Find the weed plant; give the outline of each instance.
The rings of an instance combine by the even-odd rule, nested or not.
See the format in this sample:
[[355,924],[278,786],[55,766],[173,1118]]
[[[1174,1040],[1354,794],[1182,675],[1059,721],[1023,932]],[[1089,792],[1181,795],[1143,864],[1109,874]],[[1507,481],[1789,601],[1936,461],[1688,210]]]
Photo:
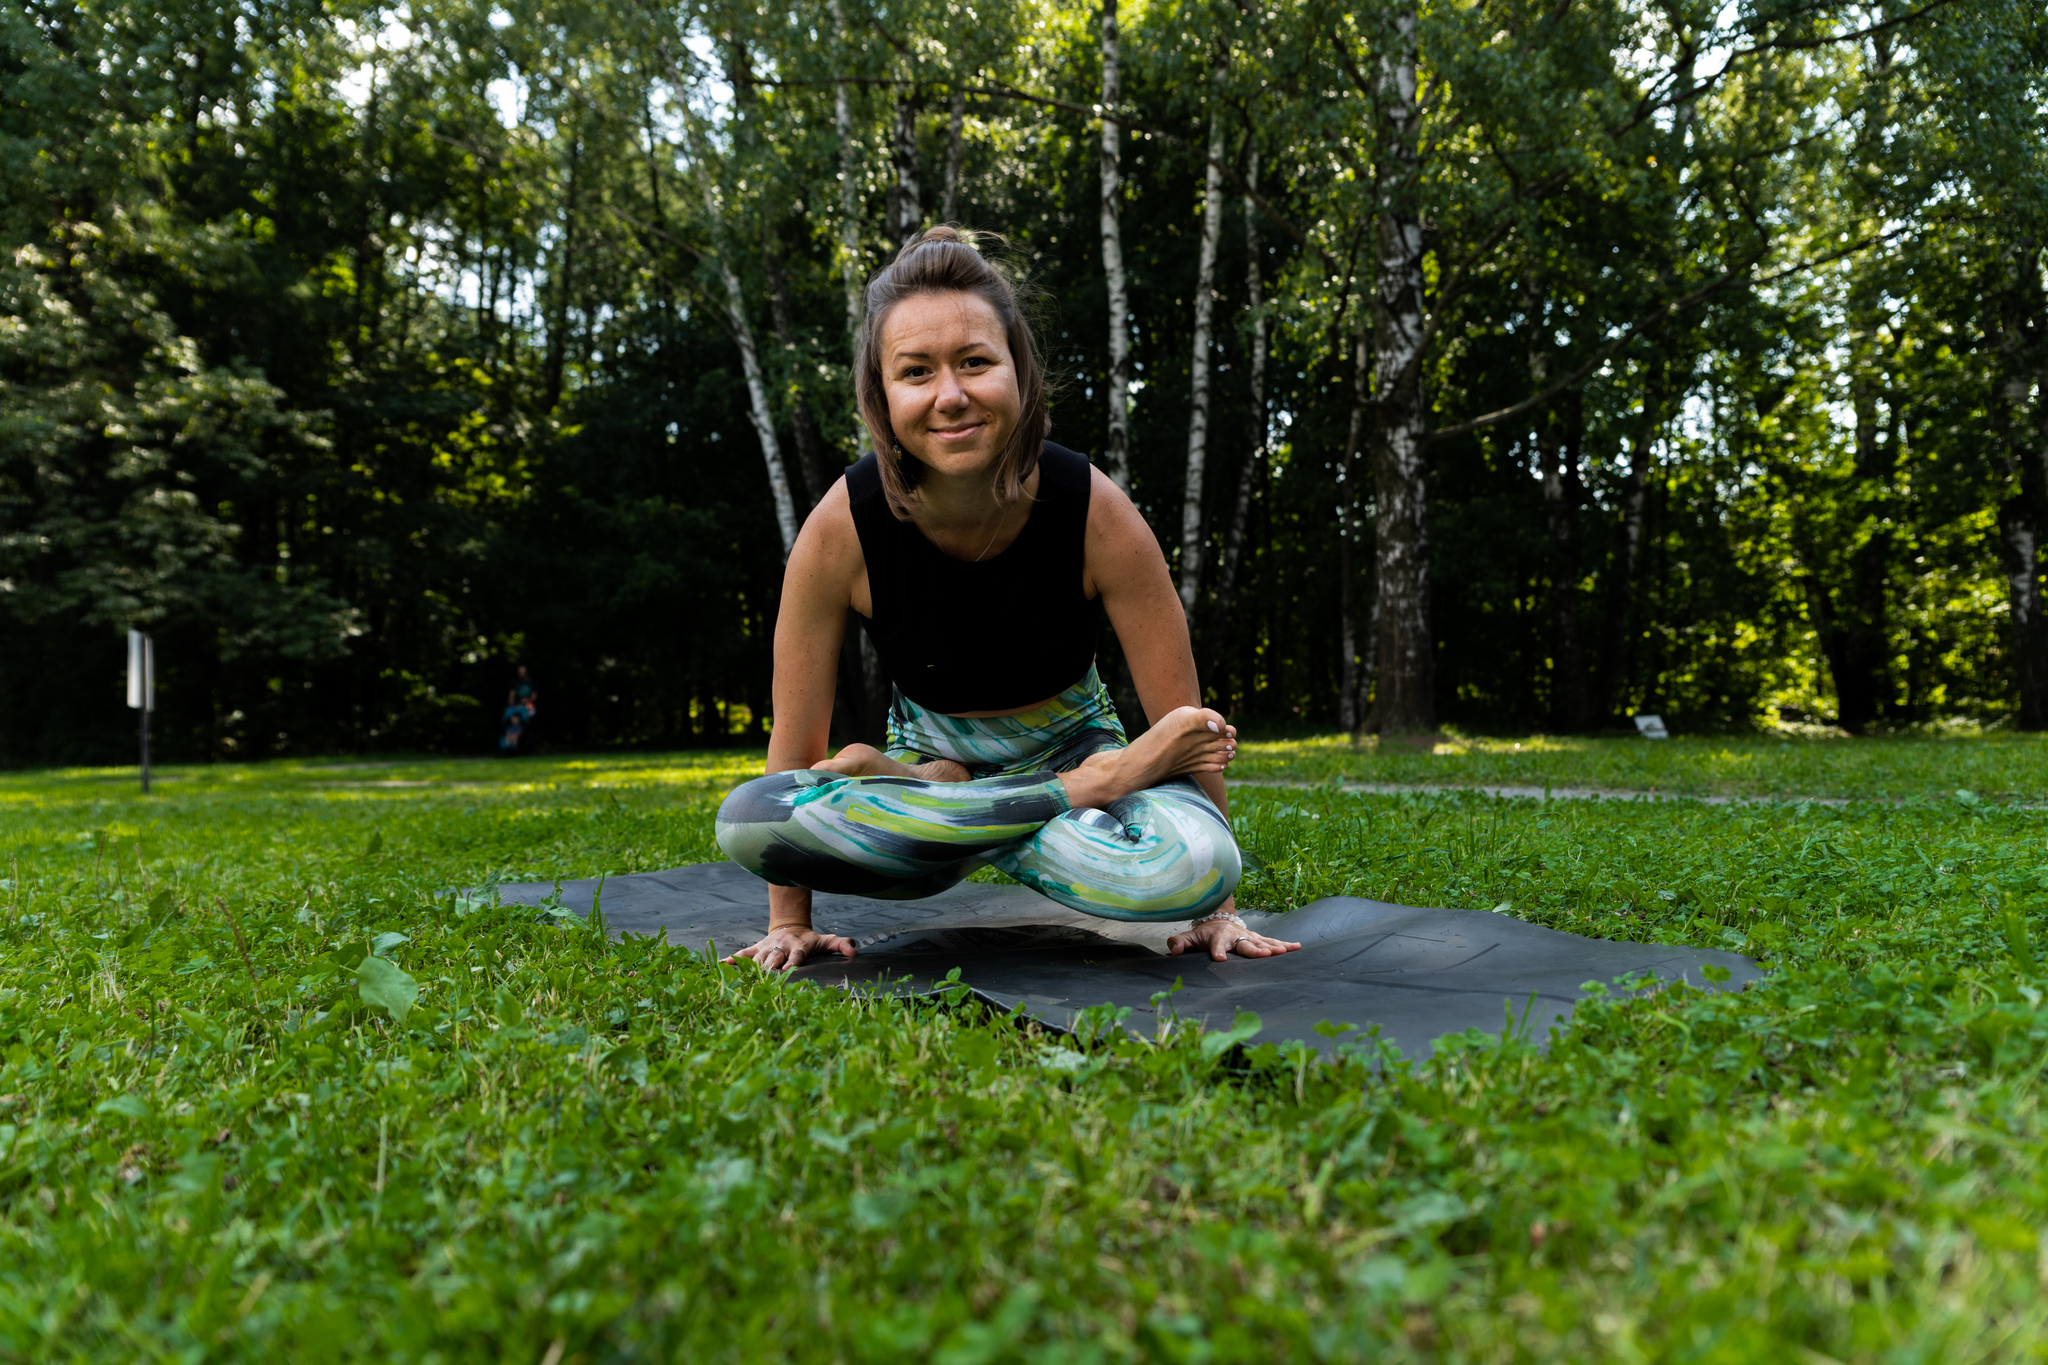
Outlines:
[[[1332,893],[1495,910],[1583,934],[1733,947],[1765,957],[1774,975],[1743,994],[1590,998],[1549,1047],[1472,1032],[1413,1063],[1362,1039],[1336,1059],[1182,1027],[1139,1038],[1103,1011],[1061,1037],[958,1001],[855,998],[448,893],[479,884],[653,869],[712,858],[711,812],[760,756],[179,769],[146,801],[123,773],[54,773],[0,778],[0,1354],[8,1359],[688,1361],[2039,1360],[2045,1336],[2041,1082],[2048,1028],[2039,961],[2048,812],[1953,793],[1962,786],[2032,795],[2016,741],[1826,745],[1826,762],[1748,760],[1746,781],[1823,795],[1913,795],[1841,806],[1503,800],[1470,793],[1350,794],[1332,787],[1239,789],[1233,813],[1262,864],[1243,900],[1276,909]],[[1535,780],[1605,786],[1648,745],[1548,747]],[[1304,759],[1247,746],[1246,765],[1283,779],[1327,779],[1330,745]]]

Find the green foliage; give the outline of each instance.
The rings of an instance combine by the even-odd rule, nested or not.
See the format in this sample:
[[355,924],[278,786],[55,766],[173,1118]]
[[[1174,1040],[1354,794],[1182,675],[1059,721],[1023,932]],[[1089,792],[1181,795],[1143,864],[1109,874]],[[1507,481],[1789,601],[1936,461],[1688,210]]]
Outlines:
[[[8,1251],[0,1278],[0,1349],[19,1358],[561,1359],[1046,1360],[2024,1360],[2040,1352],[2041,1078],[2048,1005],[2012,934],[2042,929],[2042,813],[2000,798],[1847,805],[1704,806],[1238,788],[1237,824],[1268,865],[1246,892],[1265,905],[1339,890],[1519,913],[1563,928],[1763,951],[1774,975],[1745,993],[1590,1002],[1545,1052],[1508,1037],[1451,1037],[1421,1066],[1355,1040],[1336,1063],[1174,1024],[1139,1038],[1107,1014],[1058,1039],[961,1005],[854,999],[450,894],[449,887],[650,869],[712,857],[711,810],[756,755],[691,758],[172,769],[146,804],[124,774],[84,771],[0,778],[0,1199]],[[1918,785],[1931,761],[1997,766],[2002,742],[1832,744],[1818,797]],[[1588,785],[1639,743],[1548,750],[1543,781]],[[419,992],[401,1020],[372,995],[385,973]],[[1286,753],[1245,747],[1281,777]]]
[[305,415],[281,409],[281,392],[242,365],[209,367],[193,341],[132,282],[133,260],[160,247],[118,215],[110,230],[84,223],[57,235],[46,249],[23,245],[0,271],[0,312],[13,324],[0,329],[0,478],[11,516],[0,538],[0,569],[12,613],[29,625],[58,615],[98,627],[153,627],[202,614],[215,624],[220,655],[318,659],[336,656],[351,624],[351,610],[314,581],[281,581],[238,563],[228,551],[239,529],[221,515],[220,492],[247,484],[277,448],[314,443]]

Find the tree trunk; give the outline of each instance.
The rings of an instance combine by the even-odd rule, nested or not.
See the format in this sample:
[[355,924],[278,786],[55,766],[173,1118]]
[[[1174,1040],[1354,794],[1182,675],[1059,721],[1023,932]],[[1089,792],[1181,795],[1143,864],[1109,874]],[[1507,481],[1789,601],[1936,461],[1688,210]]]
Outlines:
[[[1579,500],[1578,454],[1583,435],[1583,405],[1580,393],[1574,389],[1533,413],[1532,466],[1540,481],[1546,529],[1552,552],[1547,597],[1551,620],[1551,729],[1567,734],[1588,729],[1591,711],[1584,652],[1580,640],[1577,594],[1579,558],[1575,523]],[[1551,379],[1550,330],[1545,297],[1533,281],[1525,285],[1522,297],[1525,350],[1531,390],[1541,392]]]
[[[845,299],[849,347],[857,335],[861,317],[862,269],[860,238],[858,177],[859,163],[853,133],[853,124],[847,81],[834,82],[834,119],[839,148],[839,260]],[[830,9],[842,49],[847,45],[847,28],[840,0],[832,0]]]
[[[728,322],[740,350],[749,398],[750,416],[757,431],[771,486],[784,559],[792,552],[798,528],[795,507],[777,437],[752,331],[746,312],[741,284],[724,250],[717,255],[717,266],[725,288]],[[707,212],[717,213],[715,198],[707,191]]]
[[1547,529],[1553,560],[1549,591],[1552,622],[1552,726],[1563,733],[1579,733],[1589,728],[1591,711],[1585,656],[1580,637],[1578,603],[1579,556],[1575,522],[1580,502],[1579,458],[1584,426],[1582,393],[1575,389],[1561,395],[1539,421],[1538,456],[1540,460]]
[[923,213],[916,158],[916,119],[917,107],[915,95],[907,90],[896,98],[892,158],[895,180],[891,196],[892,212],[891,235],[898,250],[921,230]]
[[1356,342],[1352,401],[1345,451],[1336,477],[1340,636],[1339,720],[1341,728],[1354,736],[1362,730],[1365,718],[1360,705],[1362,689],[1359,681],[1354,578],[1356,573],[1353,545],[1357,531],[1355,507],[1356,464],[1365,429],[1368,389],[1368,348],[1362,335]]
[[[1866,344],[1851,383],[1851,405],[1855,423],[1856,471],[1863,511],[1862,526],[1869,529],[1851,553],[1846,622],[1837,612],[1838,646],[1832,654],[1840,725],[1852,734],[1864,733],[1878,720],[1885,703],[1888,655],[1887,589],[1894,539],[1889,516],[1889,483],[1893,465],[1891,444],[1880,441],[1879,383],[1871,368],[1880,363],[1874,344]],[[1867,313],[1862,324],[1874,341],[1876,316]]]
[[955,221],[964,150],[964,123],[965,93],[957,84],[951,92],[949,107],[947,151],[945,166],[940,219],[948,224]]
[[2048,729],[2048,714],[2044,714],[2043,702],[2048,699],[2048,622],[2043,622],[2037,525],[2030,502],[2024,495],[2014,495],[2001,506],[1999,521],[2003,565],[2008,582],[2010,617],[2009,630],[2021,703],[2019,725],[2022,730]]
[[553,412],[559,404],[563,390],[567,345],[569,300],[573,279],[578,241],[577,209],[579,205],[581,136],[572,136],[569,157],[569,174],[565,193],[563,243],[559,267],[554,273],[555,296],[549,317],[542,381],[542,412]]
[[[844,295],[850,359],[862,319],[863,267],[860,233],[859,156],[855,141],[848,83],[842,80],[834,82],[834,118],[839,147],[839,264]],[[876,717],[887,712],[886,687],[877,683],[882,671],[879,660],[856,615],[849,609],[842,645],[839,694],[834,711],[850,717],[849,738],[879,746],[884,738]],[[841,0],[831,0],[829,8],[842,52],[848,47],[848,29]],[[865,425],[856,423],[856,451],[864,452],[869,444]]]
[[[797,452],[799,470],[806,492],[806,512],[823,498],[834,479],[823,454],[823,442],[800,383],[786,367],[790,425]],[[764,236],[763,264],[770,292],[772,337],[787,366],[794,366],[796,355],[794,324],[780,236],[771,220]]]
[[[1252,325],[1252,343],[1249,376],[1252,438],[1239,474],[1222,557],[1213,594],[1208,628],[1203,634],[1203,661],[1197,675],[1206,681],[1216,673],[1236,582],[1254,489],[1266,458],[1270,430],[1265,398],[1265,374],[1269,349],[1269,325],[1263,311],[1262,250],[1257,207],[1248,196],[1243,203],[1247,249],[1247,296]],[[1259,154],[1255,146],[1250,153],[1246,183],[1256,193],[1260,168]]]
[[773,415],[740,280],[732,264],[733,252],[713,174],[713,165],[692,122],[685,127],[713,243],[713,253],[724,290],[728,326],[741,353],[751,419],[756,429],[770,481],[784,558],[792,551],[798,527],[794,501],[774,425]]
[[1220,101],[1212,109],[1202,231],[1195,296],[1195,312],[1191,367],[1191,404],[1182,517],[1179,595],[1184,613],[1192,625],[1202,566],[1204,543],[1203,507],[1213,367],[1212,340],[1215,299],[1215,270],[1223,211],[1221,166],[1225,148],[1223,113]]
[[[1882,440],[1878,406],[1888,381],[1879,332],[1886,320],[1881,283],[1866,268],[1852,275],[1847,306],[1849,383],[1856,455],[1852,505],[1859,515],[1851,530],[1847,585],[1835,605],[1835,640],[1822,640],[1834,677],[1840,726],[1851,734],[1865,733],[1890,706],[1889,694],[1890,654],[1887,604],[1890,563],[1894,546],[1891,489],[1895,447]],[[1855,142],[1854,161],[1864,165],[1880,156],[1880,130],[1888,125],[1892,40],[1881,33],[1874,43],[1866,99],[1874,102]]]
[[[1882,394],[1884,357],[1879,353],[1878,331],[1885,322],[1875,284],[1859,279],[1852,284],[1848,311],[1850,403],[1854,424],[1854,477],[1847,497],[1854,519],[1846,529],[1851,539],[1843,580],[1834,588],[1815,575],[1807,584],[1822,652],[1835,686],[1838,724],[1851,734],[1863,734],[1875,723],[1883,706],[1888,657],[1887,590],[1893,535],[1889,527],[1892,450],[1882,437],[1878,407]],[[1817,569],[1824,559],[1818,554],[1813,561]]]
[[1644,388],[1643,409],[1632,444],[1621,496],[1622,544],[1616,564],[1611,568],[1606,585],[1606,617],[1599,692],[1599,714],[1610,722],[1618,716],[1622,691],[1628,677],[1632,646],[1634,584],[1640,562],[1650,452],[1664,422],[1665,386],[1669,377],[1667,363],[1660,355],[1651,361]]
[[1100,174],[1100,221],[1101,249],[1107,287],[1109,316],[1108,427],[1106,447],[1101,458],[1104,469],[1120,488],[1129,492],[1129,392],[1131,375],[1129,306],[1120,230],[1120,124],[1115,120],[1120,104],[1120,40],[1117,22],[1117,0],[1103,0],[1100,25],[1102,62]]
[[1985,338],[1999,360],[1999,372],[1987,408],[2000,446],[2010,491],[2000,509],[2002,555],[2009,586],[2009,636],[2020,700],[2019,726],[2024,730],[2048,730],[2048,619],[2044,619],[2038,536],[2048,508],[2048,304],[2040,290],[2040,244],[2022,237],[1997,264],[1998,278],[1982,291],[1987,307]]
[[1376,169],[1380,199],[1377,227],[1378,262],[1374,302],[1375,508],[1378,640],[1376,717],[1383,735],[1434,730],[1434,652],[1431,628],[1426,469],[1429,414],[1422,381],[1424,228],[1418,206],[1420,158],[1415,8],[1406,4],[1396,18],[1397,48],[1381,62],[1380,95],[1387,122]]

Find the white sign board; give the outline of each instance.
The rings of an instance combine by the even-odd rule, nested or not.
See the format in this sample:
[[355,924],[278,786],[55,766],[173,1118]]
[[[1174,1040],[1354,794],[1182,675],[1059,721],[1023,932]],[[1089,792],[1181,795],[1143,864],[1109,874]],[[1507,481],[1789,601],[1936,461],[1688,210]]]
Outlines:
[[131,709],[146,710],[153,709],[153,644],[150,635],[130,629],[128,636],[127,704]]
[[1645,738],[1660,740],[1670,738],[1669,731],[1660,715],[1636,715],[1634,719],[1639,732]]

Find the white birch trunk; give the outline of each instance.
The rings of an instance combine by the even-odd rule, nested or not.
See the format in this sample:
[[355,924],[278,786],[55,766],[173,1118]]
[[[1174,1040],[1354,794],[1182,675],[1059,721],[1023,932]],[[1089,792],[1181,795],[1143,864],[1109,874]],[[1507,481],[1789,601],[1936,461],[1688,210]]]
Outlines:
[[[858,157],[847,81],[834,82],[834,123],[839,145],[839,195],[838,258],[844,293],[849,360],[853,357],[862,315],[862,273]],[[856,733],[862,741],[878,745],[885,742],[885,718],[889,703],[889,685],[871,641],[852,608],[848,609],[842,647],[842,678],[851,674],[849,692],[856,686],[860,696],[847,698],[849,708],[857,714]],[[847,25],[841,0],[831,0],[829,7],[842,62],[850,50]],[[865,425],[856,421],[856,454],[864,454],[870,445]]]
[[1341,727],[1348,733],[1357,734],[1365,721],[1359,705],[1363,691],[1359,675],[1354,581],[1355,563],[1357,459],[1363,434],[1367,407],[1368,347],[1362,334],[1355,343],[1353,393],[1346,445],[1337,480],[1337,504],[1339,540],[1340,680],[1339,715]]
[[[1253,340],[1249,378],[1254,414],[1255,431],[1254,464],[1263,460],[1270,439],[1265,402],[1265,375],[1269,352],[1269,323],[1263,311],[1262,247],[1260,236],[1260,211],[1248,195],[1243,204],[1247,249],[1247,281],[1248,303],[1253,323]],[[1260,172],[1260,156],[1255,146],[1248,157],[1247,188],[1256,194]]]
[[895,118],[893,159],[896,176],[895,194],[895,219],[891,232],[899,251],[922,227],[921,190],[917,175],[916,158],[916,104],[909,94],[898,96],[895,105]]
[[1422,381],[1422,338],[1424,318],[1423,229],[1420,208],[1420,109],[1417,103],[1417,19],[1412,3],[1396,17],[1397,46],[1381,63],[1380,104],[1387,123],[1378,152],[1378,252],[1373,321],[1375,432],[1378,720],[1382,735],[1433,731],[1434,650],[1430,616],[1429,551],[1426,526],[1426,453],[1429,416]]
[[1109,316],[1108,431],[1102,465],[1119,488],[1129,492],[1129,394],[1131,375],[1129,307],[1120,231],[1120,125],[1116,120],[1120,103],[1120,38],[1117,23],[1117,0],[1103,0],[1101,19],[1102,84],[1101,107],[1103,112],[1100,155],[1100,221],[1101,247],[1107,287]]
[[728,324],[740,349],[749,400],[750,417],[757,432],[770,481],[784,558],[792,552],[799,524],[787,472],[774,427],[773,415],[752,329],[746,311],[742,285],[732,265],[730,244],[708,158],[692,129],[690,143],[708,223],[711,228],[716,262],[724,288]]
[[1211,396],[1212,338],[1215,297],[1215,269],[1223,211],[1222,169],[1226,138],[1220,103],[1212,110],[1202,232],[1195,300],[1191,405],[1183,506],[1179,593],[1185,614],[1192,620],[1203,560],[1203,503]]
[[946,224],[955,221],[958,189],[960,181],[964,148],[964,123],[965,101],[964,91],[956,85],[951,94],[949,106],[947,153],[945,165],[940,217]]
[[766,388],[751,328],[746,315],[741,283],[723,253],[718,258],[719,271],[725,287],[729,321],[740,349],[750,404],[750,415],[757,432],[770,479],[785,560],[792,551],[798,528],[795,505],[775,431]]
[[[1263,310],[1262,248],[1259,232],[1260,213],[1249,195],[1243,204],[1247,247],[1247,298],[1252,320],[1252,343],[1249,382],[1253,418],[1252,445],[1240,470],[1210,613],[1210,625],[1204,645],[1202,677],[1213,673],[1234,592],[1256,479],[1265,461],[1270,435],[1265,399],[1265,374],[1269,352],[1269,325]],[[1246,184],[1255,194],[1259,181],[1260,159],[1256,146],[1250,152]]]
[[[835,129],[839,143],[839,258],[845,298],[849,347],[857,336],[861,314],[859,203],[857,176],[857,154],[853,134],[853,123],[847,82],[840,80],[834,84],[834,107]],[[830,8],[843,56],[846,47],[847,28],[840,0],[832,0]]]

